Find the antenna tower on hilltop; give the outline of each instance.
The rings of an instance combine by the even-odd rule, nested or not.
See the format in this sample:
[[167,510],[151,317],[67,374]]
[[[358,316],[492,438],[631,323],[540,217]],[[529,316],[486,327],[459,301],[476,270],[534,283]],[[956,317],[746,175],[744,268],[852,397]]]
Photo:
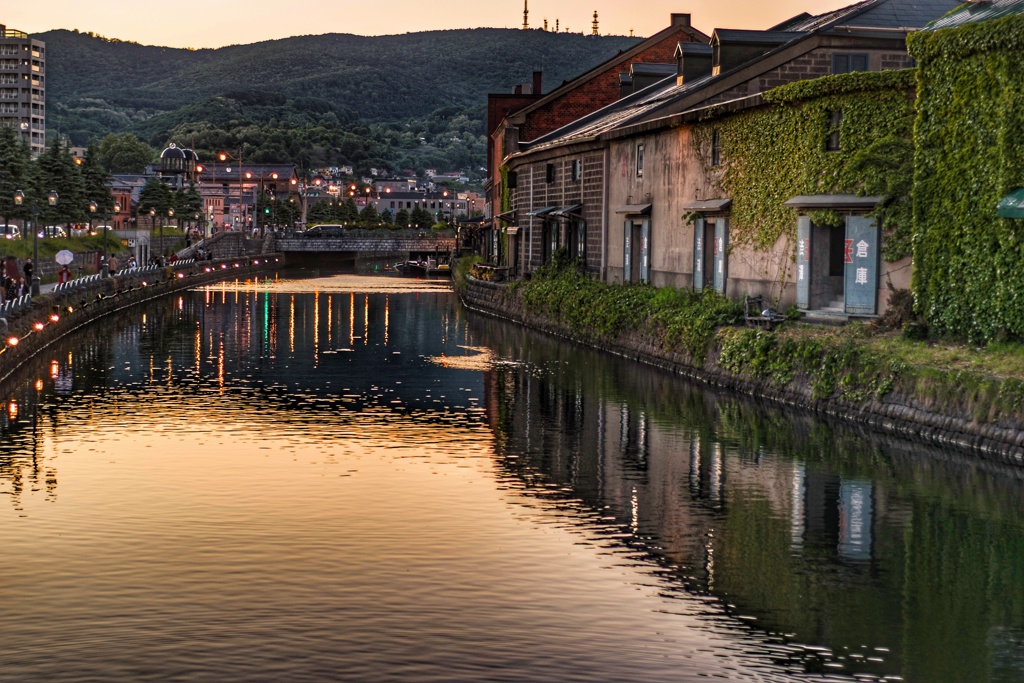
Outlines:
[[598,12],[595,10],[593,14],[592,31],[592,35],[597,36],[599,35],[598,24]]
[[528,0],[524,0],[523,23],[523,27],[522,25],[523,30],[528,30],[529,26],[528,21]]

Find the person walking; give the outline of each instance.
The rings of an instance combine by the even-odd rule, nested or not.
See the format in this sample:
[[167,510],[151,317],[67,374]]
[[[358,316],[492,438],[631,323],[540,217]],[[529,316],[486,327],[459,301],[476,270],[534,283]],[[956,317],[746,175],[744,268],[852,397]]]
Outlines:
[[71,272],[67,265],[62,265],[58,272],[58,284],[65,284],[70,281],[71,277]]
[[31,258],[27,258],[23,267],[24,277],[25,282],[30,288],[33,281],[34,267]]

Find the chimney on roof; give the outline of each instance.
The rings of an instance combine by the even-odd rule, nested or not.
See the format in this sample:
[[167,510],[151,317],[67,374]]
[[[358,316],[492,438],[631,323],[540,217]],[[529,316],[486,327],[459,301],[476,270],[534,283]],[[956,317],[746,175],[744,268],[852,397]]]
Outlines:
[[542,95],[542,71],[534,71],[532,81],[532,93],[535,95]]
[[521,84],[517,84],[514,88],[513,94],[516,95],[522,95],[523,85]]
[[671,13],[670,17],[671,19],[671,26],[678,27],[689,28],[691,25],[691,15],[688,13]]

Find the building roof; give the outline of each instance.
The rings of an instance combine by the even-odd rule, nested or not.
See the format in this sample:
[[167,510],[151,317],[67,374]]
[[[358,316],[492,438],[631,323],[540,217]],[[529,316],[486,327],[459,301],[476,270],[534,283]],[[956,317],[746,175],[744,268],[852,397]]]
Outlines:
[[935,30],[954,27],[974,23],[978,23],[995,19],[1014,14],[1024,14],[1024,0],[991,0],[986,2],[969,2],[958,9],[928,24],[924,30]]
[[[683,110],[700,106],[699,103],[686,104],[688,97],[716,84],[723,84],[730,77],[760,62],[767,69],[773,67],[766,59],[780,53],[815,35],[836,30],[844,35],[851,28],[885,28],[900,31],[923,27],[928,19],[940,16],[958,4],[958,0],[866,0],[841,9],[816,16],[799,15],[785,25],[786,31],[767,31],[775,40],[765,40],[765,52],[716,76],[708,75],[679,85],[674,77],[669,77],[524,145],[523,152],[529,152],[592,139],[602,134],[666,114],[658,112],[671,105],[682,102]],[[716,29],[715,36],[727,38],[755,40],[747,35],[759,32]],[[781,46],[777,41],[780,35],[790,36]],[[912,28],[903,22],[912,18],[917,22]],[[927,7],[931,13],[927,18],[921,13]],[[1002,0],[1006,2],[1024,3],[1024,0]]]
[[689,24],[689,14],[672,14],[672,24],[661,31],[638,43],[631,48],[618,54],[577,77],[567,81],[557,88],[526,106],[511,113],[510,117],[519,117],[524,116],[599,76],[618,64],[627,64],[633,61],[634,57],[680,30],[687,32],[698,42],[708,43],[711,38]]
[[659,76],[663,77],[675,74],[677,69],[676,64],[649,63],[643,62],[635,62],[630,65],[630,74],[637,76]]
[[766,31],[716,28],[713,32],[712,41],[726,41],[736,43],[778,45],[803,36],[807,32],[782,31]]

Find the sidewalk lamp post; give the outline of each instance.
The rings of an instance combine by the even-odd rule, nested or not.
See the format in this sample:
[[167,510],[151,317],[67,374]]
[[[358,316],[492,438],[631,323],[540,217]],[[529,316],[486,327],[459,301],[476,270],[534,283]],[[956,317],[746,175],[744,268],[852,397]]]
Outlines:
[[[107,246],[107,233],[109,225],[108,225],[110,218],[108,217],[104,220],[103,231],[103,248],[102,271],[102,277],[107,277],[109,274],[108,253]],[[119,202],[115,202],[112,207],[113,214],[118,214],[121,210],[121,206]],[[90,206],[90,212],[95,212],[96,203],[91,201]]]
[[[242,148],[239,146],[238,154],[236,158],[226,152],[222,152],[218,154],[218,159],[222,162],[233,160],[238,162],[238,218],[237,229],[244,229],[245,225],[243,220],[242,203],[243,168],[242,167]],[[230,173],[231,169],[228,166],[225,170]]]
[[[165,246],[162,240],[162,233],[163,221],[161,221],[161,227],[159,235],[160,241],[160,248],[161,260],[166,252]],[[174,216],[174,208],[168,208],[167,213],[168,219],[168,223]]]
[[[33,273],[31,285],[31,292],[34,297],[40,293],[40,275],[38,253],[38,219],[40,208],[35,202],[30,207],[33,217],[33,222],[32,226],[33,234]],[[26,196],[23,191],[17,190],[14,194],[14,204],[19,207],[24,205]],[[58,202],[58,195],[56,191],[51,191],[47,196],[48,205],[52,207],[56,206]]]
[[[94,235],[94,221],[95,215],[98,209],[98,204],[94,201],[90,201],[88,207],[90,216],[89,221],[89,234]],[[99,269],[103,278],[108,275],[107,257],[105,247]],[[104,247],[106,246],[104,242]]]
[[[259,223],[260,211],[260,200],[266,201],[266,197],[264,193],[264,183],[265,178],[261,170],[258,180],[258,190],[255,194],[253,205],[254,209],[254,232],[258,233],[260,227]],[[275,182],[279,177],[278,172],[273,172],[267,177]],[[246,180],[253,180],[253,173],[247,170],[244,175]],[[264,224],[263,233],[266,234],[266,226]]]

